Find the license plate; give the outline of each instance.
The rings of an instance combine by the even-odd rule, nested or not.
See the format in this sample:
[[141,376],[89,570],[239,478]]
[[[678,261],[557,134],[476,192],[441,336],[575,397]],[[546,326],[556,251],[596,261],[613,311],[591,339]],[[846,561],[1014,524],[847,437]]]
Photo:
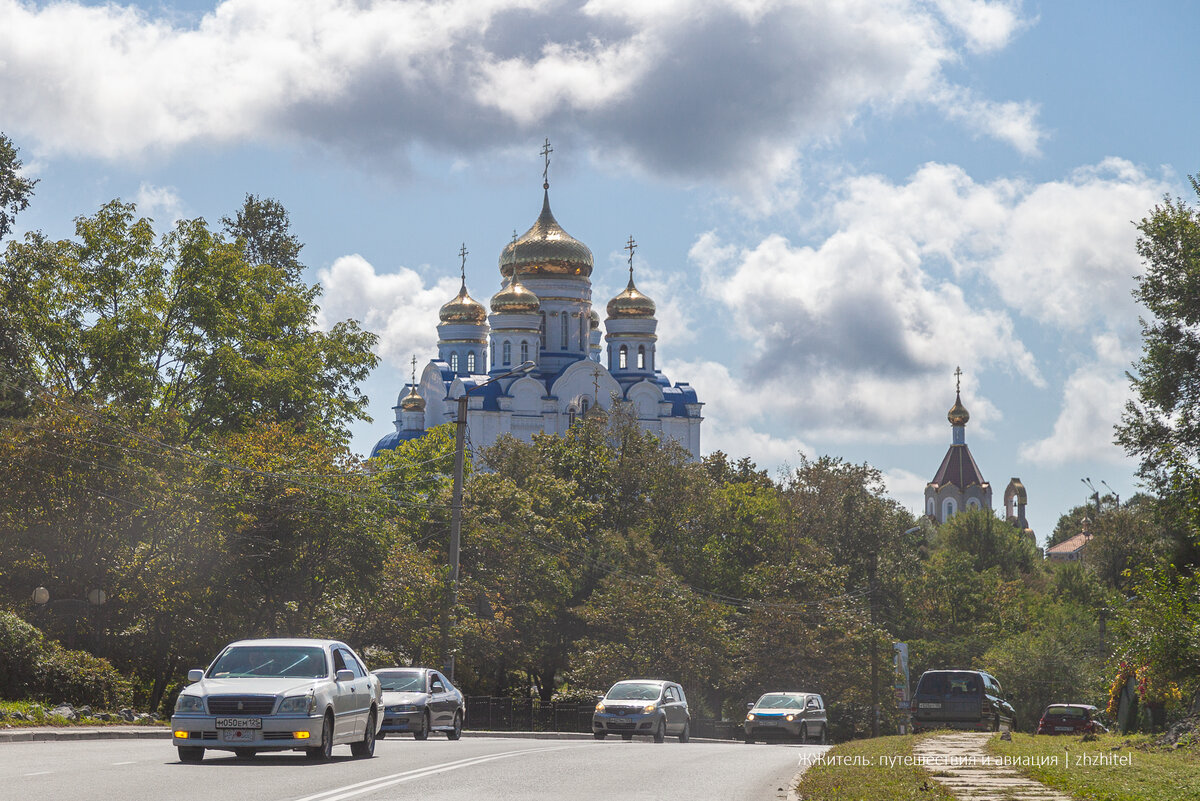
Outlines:
[[1056,726],[1054,731],[1066,732],[1073,731],[1073,728],[1068,726]]
[[943,705],[940,703],[927,703],[923,702],[918,705],[920,709],[940,709]]
[[610,727],[623,728],[632,728],[634,725],[633,721],[627,720],[614,720],[609,723]]
[[215,719],[215,727],[218,729],[262,729],[262,718],[236,717],[221,717]]
[[257,730],[251,729],[221,729],[221,738],[222,742],[251,742],[255,740],[255,734]]

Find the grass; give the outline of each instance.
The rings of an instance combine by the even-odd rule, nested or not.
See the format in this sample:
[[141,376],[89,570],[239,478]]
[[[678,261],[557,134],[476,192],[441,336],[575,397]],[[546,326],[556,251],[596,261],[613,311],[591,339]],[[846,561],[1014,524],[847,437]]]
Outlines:
[[[118,717],[113,713],[115,719],[106,721],[93,716],[82,717],[73,722],[64,717],[51,715],[49,713],[53,706],[30,701],[14,701],[0,700],[0,709],[5,715],[0,723],[0,727],[7,728],[50,726],[78,726],[145,725],[149,723],[159,723],[159,721],[142,722],[138,724],[128,722]],[[11,716],[15,712],[20,712],[27,718],[24,720],[16,719]]]
[[[1087,801],[1177,801],[1184,798],[1200,798],[1200,753],[1194,750],[1156,747],[1152,743],[1152,736],[1106,734],[1088,742],[1073,736],[1037,736],[1017,733],[1010,742],[993,738],[988,742],[991,753],[1007,757],[1057,757],[1056,763],[1016,767],[1020,772],[1053,788]],[[1119,757],[1128,764],[1086,764],[1097,757]]]
[[883,758],[911,756],[913,744],[924,736],[904,735],[852,741],[837,745],[826,754],[824,762],[814,764],[805,771],[796,789],[799,796],[806,801],[922,801],[953,801],[954,796],[933,779],[928,771],[914,765],[890,764]]

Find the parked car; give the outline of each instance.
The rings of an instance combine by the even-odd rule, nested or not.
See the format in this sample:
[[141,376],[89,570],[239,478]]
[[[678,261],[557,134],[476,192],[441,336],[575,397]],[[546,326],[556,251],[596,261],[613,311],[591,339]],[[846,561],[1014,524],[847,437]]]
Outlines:
[[1095,706],[1079,704],[1051,704],[1043,711],[1036,729],[1036,734],[1069,734],[1104,733],[1109,730],[1098,720],[1099,710]]
[[930,670],[922,674],[911,702],[911,724],[914,732],[945,728],[990,731],[1011,730],[1015,729],[1015,710],[1005,699],[1000,683],[987,672],[972,670]]
[[464,696],[441,673],[434,669],[418,667],[391,667],[374,670],[374,674],[382,683],[384,716],[379,737],[384,737],[389,733],[412,733],[417,740],[425,740],[431,731],[444,731],[450,740],[459,740],[465,719]]
[[652,736],[655,742],[663,742],[668,735],[678,736],[680,743],[686,743],[690,738],[690,714],[683,688],[677,683],[661,680],[638,680],[622,680],[613,685],[603,698],[598,699],[593,717],[593,732],[596,739],[602,740],[609,734],[618,734],[625,740],[631,740],[635,734]]
[[225,647],[208,668],[188,671],[189,684],[179,695],[172,718],[173,741],[183,762],[201,762],[206,749],[231,751],[241,758],[249,758],[259,751],[303,750],[310,759],[329,760],[333,745],[348,744],[356,757],[372,757],[380,718],[382,692],[379,680],[370,674],[357,654],[341,641],[306,639],[262,639],[237,641]]
[[819,694],[800,692],[774,692],[764,694],[755,702],[747,704],[747,714],[743,724],[746,743],[753,743],[757,740],[787,737],[807,742],[811,739],[819,743],[826,743],[828,723],[826,709],[822,698]]

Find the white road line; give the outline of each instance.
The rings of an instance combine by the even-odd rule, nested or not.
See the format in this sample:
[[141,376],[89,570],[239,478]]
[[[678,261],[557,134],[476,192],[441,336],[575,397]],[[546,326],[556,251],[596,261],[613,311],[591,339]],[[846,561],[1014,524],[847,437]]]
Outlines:
[[415,769],[325,791],[295,800],[296,801],[340,801],[401,783],[488,762],[526,754],[541,753],[580,747],[579,746],[559,746],[531,749],[524,749],[464,759],[444,764]]
[[124,761],[112,763],[112,765],[117,766],[136,764],[136,761]]
[[34,776],[47,775],[51,773],[51,771],[41,771],[37,772],[27,773],[23,775],[26,777],[30,777]]

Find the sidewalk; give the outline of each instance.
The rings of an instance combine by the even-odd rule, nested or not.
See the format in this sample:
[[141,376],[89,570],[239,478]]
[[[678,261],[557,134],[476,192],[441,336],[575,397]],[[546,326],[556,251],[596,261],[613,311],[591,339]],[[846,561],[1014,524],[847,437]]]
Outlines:
[[936,736],[918,742],[913,749],[913,754],[925,760],[924,766],[935,779],[962,801],[1072,801],[1071,797],[1047,787],[1039,782],[1025,777],[1012,767],[991,763],[994,758],[985,747],[992,734],[962,732]]

